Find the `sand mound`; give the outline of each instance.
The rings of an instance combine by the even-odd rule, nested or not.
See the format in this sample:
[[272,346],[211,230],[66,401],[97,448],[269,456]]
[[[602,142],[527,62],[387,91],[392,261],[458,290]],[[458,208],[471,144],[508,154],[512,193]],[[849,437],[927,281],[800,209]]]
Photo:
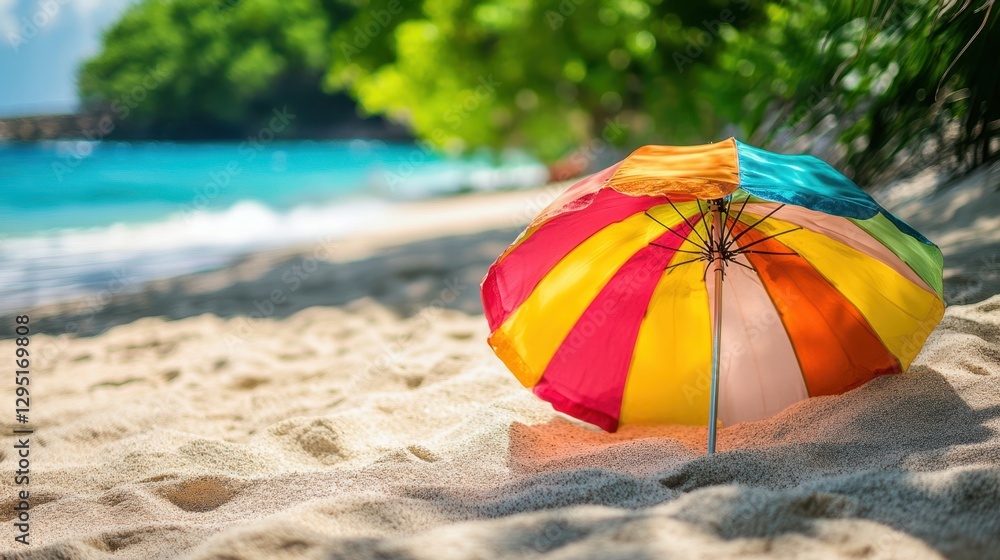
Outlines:
[[732,426],[720,432],[720,455],[704,457],[704,430],[680,427],[636,428],[610,435],[558,415],[520,386],[487,349],[483,319],[432,308],[403,321],[366,299],[347,308],[311,308],[281,320],[220,319],[209,314],[176,321],[145,319],[92,338],[35,337],[35,347],[56,349],[36,374],[36,448],[32,450],[33,549],[11,549],[10,503],[1,504],[4,558],[427,558],[634,558],[748,556],[903,558],[1000,558],[1000,295],[975,305],[950,307],[909,374],[881,378],[846,395],[806,400],[770,420]]

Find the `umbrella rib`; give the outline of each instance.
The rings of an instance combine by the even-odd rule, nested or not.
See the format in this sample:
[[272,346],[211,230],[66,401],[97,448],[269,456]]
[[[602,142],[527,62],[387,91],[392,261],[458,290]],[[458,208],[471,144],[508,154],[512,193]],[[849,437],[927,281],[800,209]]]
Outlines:
[[704,253],[701,251],[694,251],[678,249],[665,245],[659,244],[654,242],[650,242],[650,245],[678,252],[702,255]]
[[802,227],[797,227],[792,229],[783,231],[775,234],[764,237],[746,245],[737,249],[737,250],[732,252],[735,254],[743,252],[750,247],[751,247],[762,242],[784,234],[789,233],[803,229]]
[[[696,203],[698,207],[700,213],[701,219],[701,221],[706,223],[707,225],[705,210],[702,210],[701,203],[701,199],[696,199]],[[705,241],[706,246],[709,245],[709,241]]]
[[[691,229],[702,242],[703,246],[702,248],[707,250],[706,248],[709,244],[700,234],[684,215],[680,212],[669,198],[667,198],[667,201],[674,210]],[[700,200],[697,203],[700,212]],[[703,212],[701,216],[704,216]]]
[[775,255],[779,255],[798,256],[798,253],[792,252],[784,252],[764,251],[750,250],[746,251],[738,250],[733,254],[754,254]]
[[707,251],[707,248],[686,237],[683,236],[672,229],[651,215],[647,209],[644,214],[683,241],[688,241],[704,251]]
[[[749,200],[749,195],[743,200],[741,207],[736,216],[734,220],[734,225],[739,223],[739,220]],[[724,239],[723,245],[728,247],[728,240]],[[734,230],[734,228],[730,228],[728,232],[730,235]],[[728,217],[728,211],[727,214]]]
[[[723,276],[727,275],[725,264],[727,262],[736,262],[730,259],[705,259],[709,260],[709,264],[718,261],[720,262],[719,267],[721,267]],[[707,280],[707,275],[710,269],[710,266],[706,266],[705,271],[703,275],[703,281]],[[742,266],[747,266],[742,263],[736,263]]]
[[688,264],[704,260],[707,260],[703,257],[695,259],[692,259],[671,265],[667,266],[664,270],[669,270],[673,268],[681,265]]
[[776,208],[763,217],[759,220],[741,232],[726,245],[727,250],[730,247],[744,235],[749,231],[755,228],[761,223],[771,216],[776,212],[785,206],[785,204],[781,204]]
[[729,259],[728,262],[732,262],[733,263],[744,267],[756,273],[757,272],[755,268],[739,261],[734,259]]

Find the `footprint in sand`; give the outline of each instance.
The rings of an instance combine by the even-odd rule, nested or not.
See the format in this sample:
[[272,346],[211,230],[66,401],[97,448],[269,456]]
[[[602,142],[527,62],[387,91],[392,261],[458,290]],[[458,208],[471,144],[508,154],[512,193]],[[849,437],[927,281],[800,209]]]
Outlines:
[[222,477],[203,477],[184,481],[162,484],[153,492],[167,500],[179,508],[191,512],[204,512],[213,510],[230,501],[239,489],[239,485],[234,480]]

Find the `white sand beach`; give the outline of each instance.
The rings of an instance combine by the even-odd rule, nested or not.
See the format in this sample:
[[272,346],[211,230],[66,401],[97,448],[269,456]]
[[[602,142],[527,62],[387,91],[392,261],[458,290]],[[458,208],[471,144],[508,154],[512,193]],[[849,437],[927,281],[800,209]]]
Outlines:
[[[875,195],[944,249],[947,314],[907,374],[880,378],[847,394],[806,400],[765,421],[739,424],[720,430],[718,455],[706,458],[704,427],[626,427],[612,435],[557,413],[520,385],[488,348],[478,291],[485,268],[559,188],[460,197],[400,206],[399,220],[381,234],[251,255],[227,269],[154,282],[136,292],[109,290],[106,300],[51,305],[31,311],[37,353],[32,377],[31,547],[13,547],[13,481],[6,475],[0,484],[0,557],[15,559],[212,559],[719,558],[1000,558],[1000,294],[1000,168],[980,170],[946,191],[928,174]],[[0,447],[5,473],[13,470],[13,417],[4,414]],[[10,338],[0,341],[0,356],[14,354]]]

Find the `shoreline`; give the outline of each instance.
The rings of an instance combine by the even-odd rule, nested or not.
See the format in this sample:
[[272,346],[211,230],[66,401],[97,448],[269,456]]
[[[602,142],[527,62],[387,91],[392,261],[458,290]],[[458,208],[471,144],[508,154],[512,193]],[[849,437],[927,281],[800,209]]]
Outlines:
[[[311,243],[299,243],[240,254],[226,265],[203,271],[147,281],[135,287],[124,273],[109,281],[102,291],[86,297],[57,301],[0,314],[0,339],[14,334],[8,318],[16,314],[28,314],[43,333],[94,336],[113,326],[154,315],[176,319],[188,316],[193,309],[224,316],[260,314],[262,305],[271,310],[266,316],[283,317],[313,305],[341,305],[362,297],[372,297],[402,315],[412,314],[428,301],[427,278],[442,273],[457,277],[463,285],[480,282],[473,271],[486,268],[537,213],[568,185],[560,182],[539,188],[449,196],[390,205],[378,232],[346,237],[321,236]],[[450,306],[473,314],[479,311],[478,292],[467,290]],[[380,294],[371,294],[372,282],[384,284]],[[284,293],[276,299],[271,294],[275,289]]]
[[[122,146],[91,150],[51,146],[21,155],[10,151],[3,160],[14,166],[11,186],[0,205],[3,245],[0,249],[0,281],[8,287],[0,296],[0,313],[99,293],[113,282],[130,284],[132,291],[142,282],[224,267],[244,254],[308,244],[319,238],[359,238],[380,233],[398,221],[425,228],[399,212],[395,205],[473,196],[466,206],[475,211],[475,193],[504,193],[545,180],[542,166],[513,158],[497,163],[474,158],[425,158],[416,146],[342,143],[327,146],[275,142],[247,145],[212,145],[194,150],[172,146]],[[443,224],[462,218],[437,211]],[[124,157],[133,163],[116,168]],[[106,184],[109,176],[122,185]],[[393,183],[400,173],[408,180]],[[424,163],[409,163],[417,155]],[[23,212],[13,209],[23,202]]]
[[[47,303],[0,314],[0,338],[11,337],[10,316],[26,312],[38,319],[43,332],[92,336],[114,326],[149,316],[184,318],[198,309],[225,317],[261,313],[259,303],[274,310],[266,316],[283,317],[313,305],[343,305],[368,296],[403,316],[411,315],[433,300],[435,275],[452,275],[464,285],[478,284],[486,269],[507,245],[514,241],[525,225],[572,182],[561,182],[536,188],[460,194],[390,204],[377,226],[344,237],[320,236],[310,243],[297,243],[240,253],[225,264],[204,271],[160,278],[129,286],[128,279],[112,280],[98,294]],[[1000,165],[994,165],[945,184],[933,169],[877,189],[872,194],[880,203],[940,246],[945,258],[945,298],[949,305],[979,302],[1000,290]],[[467,290],[447,307],[473,314],[481,313],[476,290]],[[270,301],[269,291],[282,289],[291,301]],[[314,262],[316,268],[307,272],[295,267]]]

